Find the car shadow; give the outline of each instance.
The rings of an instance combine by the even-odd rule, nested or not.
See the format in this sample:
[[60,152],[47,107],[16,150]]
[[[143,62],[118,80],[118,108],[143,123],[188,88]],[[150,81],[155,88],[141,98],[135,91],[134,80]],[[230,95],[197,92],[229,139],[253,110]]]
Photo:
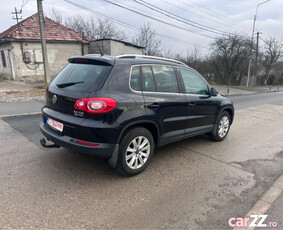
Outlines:
[[[43,155],[41,160],[44,162],[46,169],[52,178],[54,177],[54,171],[57,174],[62,174],[59,176],[68,177],[71,179],[75,179],[79,178],[82,180],[92,180],[100,178],[104,180],[120,179],[122,180],[128,178],[120,174],[114,169],[107,164],[106,160],[95,156],[83,154],[76,152],[63,148],[56,149],[46,149],[42,151]],[[155,152],[152,160],[148,166],[148,171],[154,170],[154,168],[163,164],[166,165],[170,164],[170,157],[178,158],[178,155],[173,153],[180,151],[177,149],[183,144],[188,144],[197,142],[210,141],[208,136],[204,135],[202,136],[196,137],[184,140],[161,147],[157,148]],[[134,177],[143,177],[143,173],[142,173]]]

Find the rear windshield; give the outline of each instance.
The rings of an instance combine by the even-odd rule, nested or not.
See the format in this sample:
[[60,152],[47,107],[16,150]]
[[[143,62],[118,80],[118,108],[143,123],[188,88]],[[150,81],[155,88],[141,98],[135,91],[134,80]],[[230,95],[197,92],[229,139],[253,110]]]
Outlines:
[[50,85],[51,87],[60,88],[70,91],[91,92],[99,90],[102,86],[105,80],[109,74],[111,70],[112,66],[107,65],[103,65],[74,63],[69,63],[55,78]]

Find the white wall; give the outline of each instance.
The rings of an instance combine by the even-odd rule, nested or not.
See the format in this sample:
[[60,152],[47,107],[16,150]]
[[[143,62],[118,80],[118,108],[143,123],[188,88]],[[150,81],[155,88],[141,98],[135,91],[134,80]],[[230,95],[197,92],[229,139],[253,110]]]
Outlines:
[[98,41],[90,42],[90,46],[89,51],[91,54],[100,54],[100,49],[99,51],[98,47],[102,50],[105,55],[111,55],[110,44],[110,40],[106,40],[104,41]]
[[116,56],[124,54],[142,54],[142,49],[140,49],[136,47],[130,45],[126,45],[122,42],[111,40],[105,40],[103,41],[95,41],[90,43],[90,53],[95,54],[100,54],[100,52],[96,45],[98,45],[100,49],[102,49],[104,54],[107,55]]
[[[72,56],[82,56],[82,45],[74,43],[47,43],[47,50],[49,70],[49,77],[54,78],[57,74],[68,62],[68,58]],[[12,44],[14,48],[15,63],[17,76],[18,79],[24,79],[32,81],[44,80],[44,74],[43,63],[35,64],[25,64],[22,59],[22,54],[20,44],[19,42],[13,42]],[[28,50],[32,51],[35,50],[41,50],[41,43],[37,42],[22,42],[24,52]],[[88,52],[88,45],[84,45],[84,50],[86,55]]]
[[142,49],[140,49],[136,47],[130,45],[126,45],[123,43],[115,41],[111,41],[111,46],[110,51],[111,49],[111,55],[116,56],[126,54],[142,54]]

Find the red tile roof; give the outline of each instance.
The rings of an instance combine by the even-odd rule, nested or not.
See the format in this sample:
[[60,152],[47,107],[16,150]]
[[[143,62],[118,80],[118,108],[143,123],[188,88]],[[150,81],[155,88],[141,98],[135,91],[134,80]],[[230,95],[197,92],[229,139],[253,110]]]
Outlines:
[[[9,39],[40,40],[40,31],[39,26],[38,15],[37,13],[33,15],[13,26],[8,29],[0,34],[0,39]],[[88,37],[84,36],[83,35],[83,39],[81,34],[65,26],[50,19],[45,16],[45,28],[46,40],[59,41],[90,41],[94,40]],[[20,27],[20,32],[18,31]]]

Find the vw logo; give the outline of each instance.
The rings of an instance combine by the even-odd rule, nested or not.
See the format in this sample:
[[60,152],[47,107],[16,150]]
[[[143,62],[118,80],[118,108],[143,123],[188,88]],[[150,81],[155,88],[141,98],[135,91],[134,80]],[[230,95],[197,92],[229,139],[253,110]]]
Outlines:
[[52,99],[53,104],[56,104],[57,100],[58,99],[56,95],[54,95]]

